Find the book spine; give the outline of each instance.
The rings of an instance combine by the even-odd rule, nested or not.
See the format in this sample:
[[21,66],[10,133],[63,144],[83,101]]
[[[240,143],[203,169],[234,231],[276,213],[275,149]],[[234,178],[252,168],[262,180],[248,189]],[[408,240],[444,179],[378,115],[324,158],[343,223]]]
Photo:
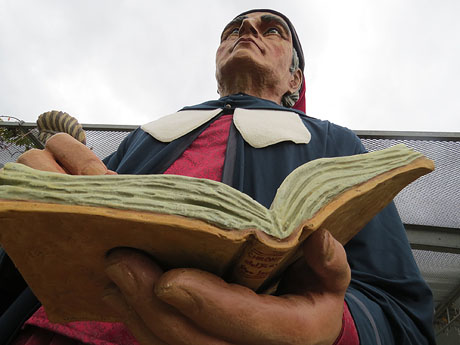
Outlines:
[[288,249],[276,249],[268,247],[262,243],[255,240],[246,245],[242,253],[237,261],[230,278],[232,282],[246,286],[256,291],[273,273],[277,271],[292,248]]

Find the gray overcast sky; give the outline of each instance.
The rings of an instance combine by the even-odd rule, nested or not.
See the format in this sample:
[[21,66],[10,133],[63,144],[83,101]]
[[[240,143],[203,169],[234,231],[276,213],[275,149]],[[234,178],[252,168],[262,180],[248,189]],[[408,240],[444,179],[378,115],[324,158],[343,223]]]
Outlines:
[[214,58],[221,31],[226,23],[243,10],[260,7],[277,9],[290,17],[299,34],[306,58],[307,114],[355,129],[432,131],[460,131],[460,98],[459,94],[460,68],[460,0],[377,0],[221,1],[77,0],[0,0],[0,115],[16,116],[26,121],[34,121],[43,112],[54,109],[65,111],[78,118],[81,123],[142,124],[190,105],[218,97],[214,75]]

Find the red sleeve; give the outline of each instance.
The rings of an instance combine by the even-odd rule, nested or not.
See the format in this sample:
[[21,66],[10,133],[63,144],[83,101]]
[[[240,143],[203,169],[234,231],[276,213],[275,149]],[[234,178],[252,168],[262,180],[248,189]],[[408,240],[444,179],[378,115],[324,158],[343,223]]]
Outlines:
[[333,345],[359,345],[359,339],[357,331],[355,324],[348,307],[344,301],[344,311],[342,321],[342,330],[339,336]]

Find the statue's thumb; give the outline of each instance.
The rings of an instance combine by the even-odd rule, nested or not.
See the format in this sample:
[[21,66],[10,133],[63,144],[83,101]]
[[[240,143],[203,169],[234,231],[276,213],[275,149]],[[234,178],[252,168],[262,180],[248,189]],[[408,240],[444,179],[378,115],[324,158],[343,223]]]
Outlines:
[[331,292],[345,293],[350,281],[350,269],[348,264],[344,247],[325,229],[319,229],[310,236],[305,242],[303,246],[304,255],[309,266],[316,274],[321,281],[321,285],[323,285],[324,289]]

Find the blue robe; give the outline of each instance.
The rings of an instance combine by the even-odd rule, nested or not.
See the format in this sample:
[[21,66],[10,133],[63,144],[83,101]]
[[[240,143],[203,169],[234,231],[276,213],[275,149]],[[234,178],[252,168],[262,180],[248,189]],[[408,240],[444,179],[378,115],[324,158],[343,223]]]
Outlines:
[[[433,308],[431,291],[421,276],[412,254],[403,225],[393,203],[391,203],[345,246],[352,273],[352,280],[346,295],[346,300],[356,324],[361,344],[383,345],[424,344],[435,344],[432,326]],[[279,186],[288,174],[300,165],[318,158],[351,155],[366,152],[360,140],[352,131],[334,124],[309,117],[302,112],[290,109],[299,114],[300,118],[311,134],[311,141],[307,144],[297,144],[287,141],[260,149],[253,148],[243,140],[237,131],[233,132],[236,138],[236,156],[230,165],[226,159],[223,170],[225,175],[229,164],[232,168],[230,176],[223,176],[235,188],[249,195],[263,205],[269,207]],[[161,143],[139,128],[129,135],[120,146],[117,152],[105,159],[108,168],[123,174],[143,174],[162,173],[215,118],[190,133],[170,143]],[[230,113],[234,108],[286,110],[287,109],[272,102],[241,94],[237,94],[191,107],[186,107],[182,110],[204,110],[221,108]]]
[[[352,279],[345,298],[356,324],[361,344],[378,345],[435,344],[432,324],[433,310],[432,293],[422,278],[415,262],[407,239],[405,230],[393,202],[372,220],[345,247],[352,273]],[[311,141],[307,144],[297,144],[287,141],[260,149],[250,147],[232,125],[224,166],[223,182],[249,195],[263,205],[269,208],[278,187],[288,174],[300,165],[318,158],[351,155],[366,152],[360,140],[352,131],[334,124],[309,117],[299,111],[288,109],[296,112],[311,134]],[[205,130],[219,115],[186,135],[169,143],[160,142],[139,128],[131,133],[121,144],[118,150],[104,160],[108,168],[122,174],[152,174],[164,172],[182,153],[199,134]],[[224,109],[224,113],[231,113],[235,108],[283,110],[287,109],[273,102],[241,94],[237,94],[183,109],[188,110],[197,109],[206,110],[220,108]]]

